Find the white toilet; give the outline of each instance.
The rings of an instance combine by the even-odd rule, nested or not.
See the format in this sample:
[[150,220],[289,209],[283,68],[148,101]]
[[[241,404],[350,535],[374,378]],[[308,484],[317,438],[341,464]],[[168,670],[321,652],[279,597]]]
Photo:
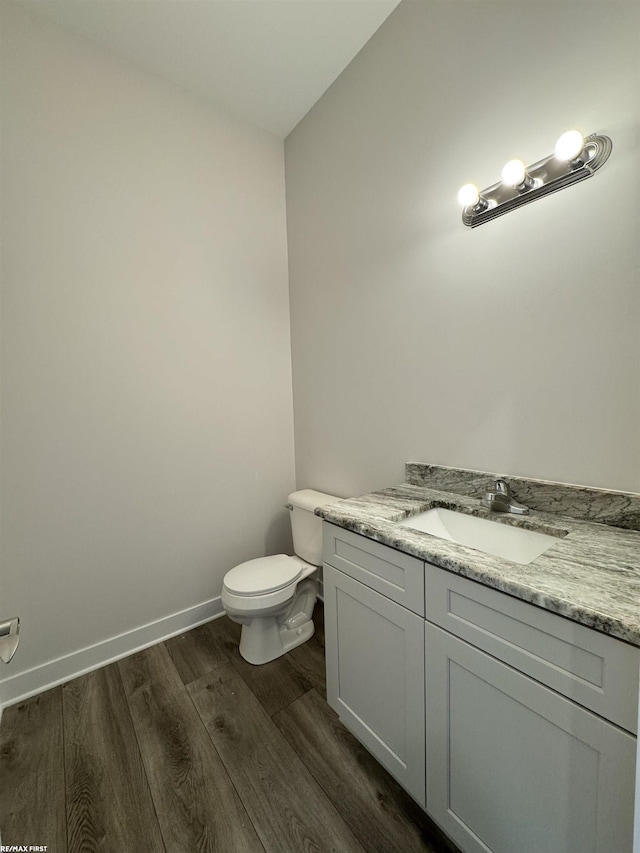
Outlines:
[[336,502],[340,498],[312,490],[300,490],[289,495],[287,508],[291,510],[291,520],[295,557],[282,554],[250,560],[231,569],[224,577],[222,599],[224,610],[232,620],[243,625],[239,650],[243,658],[253,664],[263,664],[275,659],[309,639],[315,633],[312,616],[318,592],[317,581],[311,576],[322,563],[322,519],[314,514],[314,508]]

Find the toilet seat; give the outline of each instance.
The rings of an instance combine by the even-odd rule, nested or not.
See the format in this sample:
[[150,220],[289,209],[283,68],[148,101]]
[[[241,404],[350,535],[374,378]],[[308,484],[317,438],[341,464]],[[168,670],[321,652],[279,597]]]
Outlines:
[[235,596],[261,596],[277,592],[296,583],[302,573],[303,564],[298,559],[282,554],[254,559],[240,564],[232,569],[225,575],[223,584],[225,590]]

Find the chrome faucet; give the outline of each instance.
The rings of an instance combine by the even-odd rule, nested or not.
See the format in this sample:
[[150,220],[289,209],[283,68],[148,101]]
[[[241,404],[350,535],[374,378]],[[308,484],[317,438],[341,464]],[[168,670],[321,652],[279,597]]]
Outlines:
[[500,478],[495,481],[493,491],[488,491],[485,495],[485,502],[492,511],[509,513],[519,515],[524,515],[529,514],[529,508],[518,502],[511,496],[511,492],[509,484],[504,479]]

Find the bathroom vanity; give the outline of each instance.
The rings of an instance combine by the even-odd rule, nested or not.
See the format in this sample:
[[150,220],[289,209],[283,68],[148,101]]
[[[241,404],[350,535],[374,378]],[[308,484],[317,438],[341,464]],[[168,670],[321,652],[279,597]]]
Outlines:
[[[411,483],[317,510],[324,519],[324,586],[328,700],[341,719],[463,851],[502,853],[625,853],[633,850],[640,644],[640,532],[536,509],[526,519],[492,518],[477,497],[443,490],[441,481],[436,489]],[[444,507],[496,523],[537,530],[556,537],[544,553],[523,565],[412,529],[410,519],[433,507]],[[583,515],[612,514],[611,503],[595,510],[590,496],[560,488],[553,505],[571,505]],[[636,524],[637,496],[628,496],[618,523]],[[545,504],[530,485],[520,488],[530,503]]]

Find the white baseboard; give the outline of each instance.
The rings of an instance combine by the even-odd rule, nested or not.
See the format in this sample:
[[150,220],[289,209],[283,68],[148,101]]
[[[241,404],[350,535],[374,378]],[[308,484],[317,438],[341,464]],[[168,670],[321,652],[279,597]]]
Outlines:
[[221,598],[217,597],[203,603],[139,627],[114,637],[60,657],[0,681],[0,719],[3,708],[43,692],[65,682],[205,623],[223,614]]

